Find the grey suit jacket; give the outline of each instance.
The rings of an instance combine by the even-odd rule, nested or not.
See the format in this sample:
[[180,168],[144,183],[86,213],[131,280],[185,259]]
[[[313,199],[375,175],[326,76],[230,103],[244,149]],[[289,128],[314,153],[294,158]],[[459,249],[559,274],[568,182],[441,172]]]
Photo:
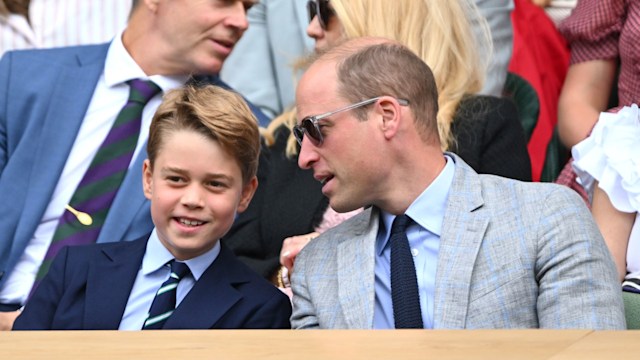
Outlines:
[[[554,184],[526,183],[489,175],[478,175],[458,157],[452,154],[457,165],[445,212],[436,274],[434,312],[434,328],[562,328],[625,329],[625,322],[621,294],[613,262],[592,217],[579,196],[569,189]],[[292,328],[335,328],[370,329],[373,325],[375,293],[374,288],[374,248],[379,224],[379,210],[372,208],[328,231],[307,245],[297,257],[292,279],[294,311],[292,317]]]

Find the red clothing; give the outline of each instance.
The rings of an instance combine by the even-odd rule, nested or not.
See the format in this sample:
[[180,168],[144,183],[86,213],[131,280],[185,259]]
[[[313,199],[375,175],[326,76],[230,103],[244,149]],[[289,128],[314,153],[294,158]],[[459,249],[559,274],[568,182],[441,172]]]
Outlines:
[[640,98],[640,51],[637,43],[640,38],[640,0],[580,0],[572,13],[560,26],[560,30],[570,44],[571,52],[571,64],[600,59],[620,59],[620,73],[618,83],[619,106],[623,106],[638,102]]
[[528,0],[515,0],[515,9],[512,14],[512,20],[514,36],[513,54],[509,66],[509,71],[518,75],[527,80],[535,90],[539,103],[539,110],[537,122],[528,144],[528,148],[532,169],[532,179],[540,182],[547,155],[548,147],[557,123],[557,112],[558,100],[569,64],[569,51],[565,41],[557,30],[553,22],[548,18],[543,9],[533,4]]

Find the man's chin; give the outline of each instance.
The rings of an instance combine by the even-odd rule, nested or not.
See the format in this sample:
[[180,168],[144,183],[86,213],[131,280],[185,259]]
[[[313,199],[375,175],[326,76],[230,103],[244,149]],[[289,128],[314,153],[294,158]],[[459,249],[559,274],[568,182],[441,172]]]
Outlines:
[[333,210],[339,213],[345,213],[353,211],[362,208],[359,204],[342,201],[334,200],[330,199],[329,205],[330,205]]

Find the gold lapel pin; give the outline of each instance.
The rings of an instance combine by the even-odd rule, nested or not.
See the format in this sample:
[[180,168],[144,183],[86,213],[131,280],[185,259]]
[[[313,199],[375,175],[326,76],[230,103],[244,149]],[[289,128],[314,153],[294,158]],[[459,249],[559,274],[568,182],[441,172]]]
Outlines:
[[65,207],[68,211],[72,213],[82,225],[88,226],[92,224],[93,222],[92,217],[88,214],[84,212],[79,211],[67,204]]

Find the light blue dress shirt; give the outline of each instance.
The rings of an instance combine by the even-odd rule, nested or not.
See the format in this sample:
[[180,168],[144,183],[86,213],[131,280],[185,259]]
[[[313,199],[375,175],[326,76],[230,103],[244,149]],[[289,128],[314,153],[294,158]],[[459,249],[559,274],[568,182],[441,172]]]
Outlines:
[[[406,214],[414,221],[406,230],[416,270],[424,329],[433,328],[433,321],[435,280],[439,247],[439,242],[448,195],[453,179],[455,167],[453,159],[445,155],[447,162],[444,169],[438,176],[407,209]],[[390,273],[390,250],[389,239],[391,226],[395,218],[392,214],[381,212],[381,222],[376,241],[375,280],[375,298],[373,328],[378,329],[395,329],[391,294]]]
[[[147,317],[156,292],[168,278],[170,274],[170,269],[164,265],[175,258],[159,241],[155,227],[148,241],[144,256],[133,286],[118,330],[140,330]],[[201,276],[219,255],[221,246],[218,240],[212,249],[197,257],[184,261],[189,267],[191,274],[180,280],[176,292],[176,307],[178,306]]]

